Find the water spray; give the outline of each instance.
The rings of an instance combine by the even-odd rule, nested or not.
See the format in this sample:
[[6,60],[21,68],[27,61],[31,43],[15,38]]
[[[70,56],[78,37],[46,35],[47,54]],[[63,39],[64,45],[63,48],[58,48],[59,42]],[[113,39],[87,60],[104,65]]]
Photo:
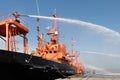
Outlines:
[[99,72],[103,73],[102,74],[103,76],[103,74],[106,75],[113,75],[111,76],[116,75],[120,75],[120,73],[116,73],[110,72],[110,71],[103,68],[91,65],[87,64],[84,64],[86,68],[88,68],[92,70],[94,70],[98,72],[97,74],[100,74]]
[[71,23],[77,24],[83,26],[85,26],[94,30],[98,33],[102,33],[104,35],[110,36],[114,38],[115,37],[119,38],[118,39],[119,42],[120,40],[120,33],[110,29],[104,26],[99,25],[87,22],[79,20],[72,19],[62,18],[57,18],[45,16],[41,16],[31,15],[27,15],[21,14],[23,15],[16,13],[18,14],[13,15],[15,16],[18,15],[16,16],[21,16],[35,18],[40,18],[52,20],[56,19],[57,20],[66,22]]
[[57,20],[66,22],[70,23],[74,23],[79,25],[88,27],[95,30],[100,33],[104,33],[102,34],[107,35],[114,37],[114,36],[119,38],[120,40],[120,33],[112,30],[103,26],[102,26],[95,24],[87,22],[86,22],[79,20],[70,19],[64,18],[58,18],[43,16],[29,15],[27,15],[28,17],[37,18],[49,19],[52,20],[56,19]]
[[98,72],[102,72],[102,74],[108,75],[106,74],[111,74],[111,72],[103,68],[102,68],[95,66],[87,64],[84,64],[86,68],[88,68],[92,70],[94,70]]
[[117,55],[113,54],[109,54],[100,52],[96,52],[86,51],[81,51],[81,53],[90,53],[91,54],[92,53],[93,54],[106,56],[118,58],[120,58],[120,55],[115,54]]

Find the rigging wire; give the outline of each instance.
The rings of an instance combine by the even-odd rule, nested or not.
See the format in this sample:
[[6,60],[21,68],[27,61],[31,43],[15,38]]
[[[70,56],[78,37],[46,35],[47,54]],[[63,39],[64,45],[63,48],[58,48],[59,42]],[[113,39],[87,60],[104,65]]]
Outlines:
[[37,10],[38,15],[40,15],[39,6],[38,4],[38,0],[36,0],[36,4]]

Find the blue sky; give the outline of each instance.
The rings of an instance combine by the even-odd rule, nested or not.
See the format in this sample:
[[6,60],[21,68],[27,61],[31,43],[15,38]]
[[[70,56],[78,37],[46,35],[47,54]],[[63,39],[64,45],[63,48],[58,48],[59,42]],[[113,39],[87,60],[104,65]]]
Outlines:
[[[80,53],[80,61],[86,64],[88,64],[106,69],[119,69],[120,63],[117,62],[120,61],[120,59],[119,58],[114,56],[115,57],[103,55],[98,54],[99,56],[95,55],[97,54],[92,54],[95,52],[107,54],[118,55],[120,55],[120,38],[108,36],[109,35],[103,35],[103,33],[99,33],[95,30],[94,29],[92,30],[87,27],[82,26],[77,24],[62,22],[63,21],[58,21],[59,32],[60,34],[59,38],[61,43],[65,43],[67,47],[68,51],[70,51],[70,42],[72,38],[75,40],[74,47],[75,47],[75,51],[79,51]],[[51,16],[54,11],[55,8],[57,12],[57,16],[61,18],[66,18],[83,21],[99,25],[104,26],[119,33],[120,33],[120,15],[119,17],[120,11],[120,4],[119,6],[120,0],[37,0],[39,8],[39,14],[42,16]],[[0,11],[0,15],[7,15],[8,13],[12,13],[17,11],[22,14],[34,15],[38,15],[36,0],[10,0],[12,1],[5,0],[1,0]],[[30,51],[35,49],[36,44],[37,46],[36,37],[36,28],[37,24],[36,19],[32,18],[23,17],[24,21],[28,24],[28,29],[29,27],[30,31],[28,35],[29,41],[29,46],[33,46],[29,48]],[[51,20],[47,20],[41,19],[41,29],[44,33],[46,30],[45,28],[48,26],[51,26]],[[85,51],[90,52],[92,53],[85,53]],[[106,59],[106,61],[103,60]]]

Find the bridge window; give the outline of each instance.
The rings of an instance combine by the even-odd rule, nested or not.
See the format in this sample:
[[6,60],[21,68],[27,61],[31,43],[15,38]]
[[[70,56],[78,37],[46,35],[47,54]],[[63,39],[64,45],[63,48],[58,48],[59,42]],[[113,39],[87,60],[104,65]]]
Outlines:
[[52,51],[49,51],[49,53],[52,53]]
[[57,53],[57,51],[54,51],[54,53]]

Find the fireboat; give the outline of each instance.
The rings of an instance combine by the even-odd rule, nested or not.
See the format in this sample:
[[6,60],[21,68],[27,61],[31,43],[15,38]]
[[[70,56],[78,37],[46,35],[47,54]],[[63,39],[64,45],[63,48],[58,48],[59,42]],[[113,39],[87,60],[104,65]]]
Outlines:
[[[30,53],[29,54],[28,47],[28,40],[27,35],[29,32],[29,31],[28,27],[24,26],[19,18],[23,16],[18,13],[16,12],[17,13],[13,13],[6,19],[2,19],[4,20],[0,21],[0,39],[2,39],[5,43],[5,49],[0,49],[0,66],[1,78],[5,79],[38,79],[38,78],[46,80],[53,80],[57,78],[61,78],[76,74],[84,74],[85,68],[84,70],[84,65],[78,61],[79,54],[73,52],[71,53],[66,50],[66,48],[65,44],[61,43],[59,43],[58,37],[58,32],[56,16],[56,12],[55,11],[53,15],[54,19],[54,24],[53,28],[48,30],[46,33],[50,36],[50,40],[48,41],[47,41],[40,36],[42,35],[40,32],[40,18],[37,18],[38,23],[37,30],[37,45],[35,50]],[[19,37],[23,38],[23,52],[18,52],[17,49],[16,36]],[[15,18],[14,19],[12,18],[11,17],[11,16]],[[7,76],[9,77],[6,77]]]

